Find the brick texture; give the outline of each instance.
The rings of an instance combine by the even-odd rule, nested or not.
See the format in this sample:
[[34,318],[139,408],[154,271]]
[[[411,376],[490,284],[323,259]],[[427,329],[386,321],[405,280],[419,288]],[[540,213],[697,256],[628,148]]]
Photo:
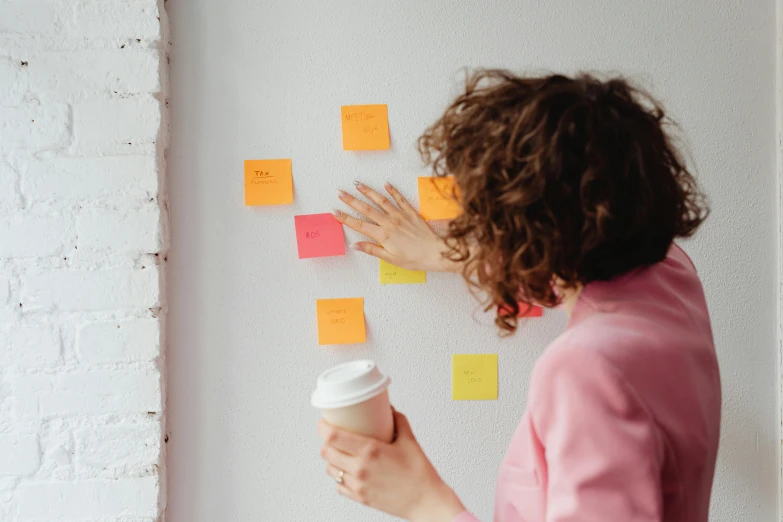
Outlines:
[[161,329],[166,309],[161,299],[166,253],[165,148],[169,145],[165,89],[168,40],[164,0],[0,0],[0,521],[9,522],[55,520],[117,522],[162,520],[165,507],[164,385],[165,363]]
[[[36,201],[61,200],[93,200],[109,197],[118,197],[146,199],[153,198],[157,195],[158,185],[158,171],[155,158],[151,156],[109,156],[107,157],[56,157],[45,159],[33,159],[29,164],[29,168],[20,182],[22,195],[26,198]],[[7,186],[14,186],[12,174],[3,175],[2,165],[0,165],[0,187],[3,182],[4,177],[8,177]],[[16,198],[8,200],[13,202]]]
[[135,517],[149,517],[157,515],[157,500],[158,482],[156,477],[144,477],[110,481],[102,480],[88,480],[77,482],[50,482],[25,484],[19,487],[18,502],[19,522],[47,520],[53,512],[59,515],[58,519],[69,520],[87,520],[113,518],[124,519]]
[[137,319],[122,321],[110,321],[88,324],[81,327],[77,335],[77,354],[80,360],[86,363],[125,362],[138,361],[142,362],[154,360],[159,355],[160,325],[157,319]]
[[39,468],[41,456],[38,441],[36,435],[22,434],[0,434],[0,475],[5,476],[25,476],[33,474]]
[[130,212],[95,212],[81,216],[77,223],[78,247],[82,249],[145,252],[158,252],[160,248],[160,211],[157,205],[152,205],[138,211]]
[[0,221],[0,258],[29,257],[45,257],[58,255],[69,241],[73,243],[73,225],[63,216],[52,215],[44,216],[17,213]]
[[161,439],[159,431],[160,425],[157,421],[133,424],[125,423],[117,425],[105,426],[94,429],[82,429],[75,432],[77,465],[81,467],[103,469],[117,466],[119,462],[123,465],[133,464],[141,466],[145,466],[156,463],[160,449],[160,443]]
[[12,391],[22,400],[17,400],[16,413],[19,418],[91,415],[100,415],[116,413],[133,414],[157,413],[161,407],[160,384],[160,376],[157,370],[128,370],[121,371],[107,370],[65,372],[54,376],[41,374],[17,376],[11,380]]
[[50,326],[13,324],[8,328],[0,331],[0,363],[4,366],[20,366],[26,368],[44,368],[56,365],[60,359],[61,344],[60,331]]
[[22,304],[29,309],[56,309],[70,311],[134,310],[158,307],[159,284],[158,271],[153,266],[140,270],[53,271],[22,277]]

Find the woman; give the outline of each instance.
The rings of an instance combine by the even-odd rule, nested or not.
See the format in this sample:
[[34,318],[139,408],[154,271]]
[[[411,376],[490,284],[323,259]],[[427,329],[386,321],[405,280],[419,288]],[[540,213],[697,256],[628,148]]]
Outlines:
[[[498,309],[496,322],[505,334],[515,331],[518,311],[532,304],[564,307],[571,317],[565,331],[543,352],[532,373],[527,407],[501,466],[496,495],[496,522],[656,521],[706,522],[719,436],[721,398],[719,376],[706,302],[693,264],[673,239],[692,235],[708,214],[704,199],[665,130],[664,112],[654,100],[619,78],[603,82],[591,76],[522,78],[498,70],[474,74],[461,95],[420,139],[419,150],[436,175],[454,175],[463,214],[451,222],[445,239],[437,236],[393,186],[385,186],[394,202],[358,182],[355,187],[378,208],[340,191],[340,199],[366,218],[362,221],[337,211],[337,220],[375,241],[358,243],[352,248],[408,269],[460,271],[471,286],[487,294],[487,309]],[[471,522],[476,521],[437,473],[417,443],[405,416],[395,412],[398,438],[387,445],[320,423],[319,432],[325,441],[322,453],[342,495],[413,522]]]

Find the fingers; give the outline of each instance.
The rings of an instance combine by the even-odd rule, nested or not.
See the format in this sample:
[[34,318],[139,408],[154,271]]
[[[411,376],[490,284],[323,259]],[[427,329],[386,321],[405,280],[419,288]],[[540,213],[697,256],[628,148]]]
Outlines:
[[365,253],[383,260],[390,263],[394,264],[391,256],[388,251],[381,246],[374,243],[366,242],[357,242],[351,246],[352,249],[361,252]]
[[382,229],[377,225],[367,222],[346,214],[338,210],[334,210],[333,213],[335,219],[352,229],[376,241],[380,241],[384,237]]
[[384,186],[386,190],[392,197],[404,214],[408,215],[410,217],[414,217],[420,219],[422,219],[419,213],[395,187],[388,183]]
[[[327,474],[334,479],[337,483],[342,485],[348,489],[354,491],[359,488],[360,485],[358,480],[352,475],[330,464],[327,464]],[[340,477],[342,477],[342,482],[339,481]]]
[[346,454],[330,446],[326,445],[321,448],[321,456],[329,464],[339,470],[343,470],[347,474],[356,475],[357,469],[359,465],[357,458]]
[[[368,504],[366,487],[354,476],[348,473],[344,472],[332,466],[327,466],[327,474],[337,481],[337,488],[339,494],[361,504]],[[342,476],[342,482],[336,480]]]
[[411,439],[415,440],[411,427],[408,421],[406,416],[402,414],[395,410],[393,410],[394,421],[398,440],[403,439]]
[[371,205],[361,200],[356,198],[344,191],[338,189],[338,197],[345,203],[364,216],[381,225],[388,223],[389,221],[386,215],[381,212]]
[[354,182],[355,187],[388,214],[391,216],[396,216],[400,215],[400,209],[391,202],[388,198],[369,187],[359,182]]
[[367,446],[375,444],[374,439],[336,428],[322,420],[318,426],[318,432],[323,439],[326,445],[337,449],[349,455],[359,455]]
[[343,484],[342,485],[338,485],[337,489],[339,494],[348,498],[358,503],[367,505],[367,501],[365,497],[360,496],[359,494],[348,488]]

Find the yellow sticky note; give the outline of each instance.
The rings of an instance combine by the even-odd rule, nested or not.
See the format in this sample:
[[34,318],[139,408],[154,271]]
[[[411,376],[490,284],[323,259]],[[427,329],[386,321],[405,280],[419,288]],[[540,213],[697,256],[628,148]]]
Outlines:
[[318,345],[345,344],[366,343],[366,335],[363,305],[363,298],[344,298],[342,299],[320,299],[316,301],[318,332]]
[[409,270],[398,267],[383,260],[380,260],[380,284],[420,284],[426,282],[426,271]]
[[256,206],[286,204],[291,204],[293,200],[292,159],[272,159],[270,160],[245,160],[244,165],[245,199],[245,206]]
[[458,194],[453,176],[447,176],[443,177],[418,177],[418,187],[420,206],[420,213],[425,220],[429,220],[452,219],[460,215],[462,211],[460,204],[456,198]]
[[497,400],[498,394],[498,354],[452,354],[452,400]]
[[390,143],[387,105],[362,105],[342,106],[341,111],[343,150],[384,150],[390,148]]

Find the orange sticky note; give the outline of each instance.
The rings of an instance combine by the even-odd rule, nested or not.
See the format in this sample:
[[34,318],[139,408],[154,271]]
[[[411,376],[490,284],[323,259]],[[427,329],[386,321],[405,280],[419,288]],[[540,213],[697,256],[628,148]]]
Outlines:
[[291,204],[293,200],[292,159],[273,159],[271,160],[244,160],[245,206],[257,206],[287,204]]
[[452,219],[458,216],[462,213],[462,209],[456,197],[458,197],[457,189],[454,178],[450,175],[445,177],[418,177],[418,186],[421,216],[426,220]]
[[363,298],[342,298],[340,299],[322,299],[316,300],[316,305],[318,329],[318,341],[319,345],[366,343],[366,335],[363,305]]
[[390,142],[387,104],[379,105],[354,105],[341,107],[343,150],[384,150],[390,148]]

